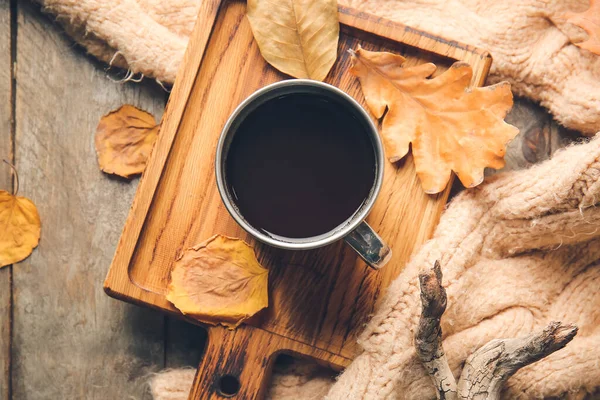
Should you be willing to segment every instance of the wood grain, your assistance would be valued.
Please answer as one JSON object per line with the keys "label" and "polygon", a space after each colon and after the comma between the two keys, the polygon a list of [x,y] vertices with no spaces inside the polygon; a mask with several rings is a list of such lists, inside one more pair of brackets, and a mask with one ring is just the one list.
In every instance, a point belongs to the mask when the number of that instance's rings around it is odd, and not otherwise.
{"label": "wood grain", "polygon": [[[423,194],[410,157],[398,165],[387,164],[382,190],[368,221],[391,246],[394,254],[390,263],[380,272],[372,271],[348,248],[341,242],[313,251],[291,252],[270,248],[255,242],[230,217],[221,202],[214,180],[214,154],[217,138],[228,116],[238,103],[258,88],[287,77],[265,63],[252,36],[245,14],[245,2],[237,0],[204,1],[188,50],[184,67],[180,73],[168,106],[158,141],[142,180],[105,284],[107,294],[180,315],[163,297],[174,260],[179,252],[217,233],[243,238],[255,247],[260,261],[270,272],[270,307],[241,330],[229,335],[220,328],[210,328],[208,351],[199,369],[192,398],[211,398],[218,394],[208,381],[230,372],[242,381],[239,398],[259,398],[274,355],[282,351],[306,355],[338,368],[346,367],[357,352],[356,337],[372,313],[384,289],[401,270],[415,248],[430,236],[444,206],[449,190],[437,196]],[[482,85],[492,60],[487,53],[471,47],[448,41],[345,7],[340,7],[341,33],[337,61],[326,81],[344,90],[365,104],[357,79],[348,73],[349,61],[348,49],[361,45],[367,49],[392,51],[405,55],[407,66],[430,61],[436,63],[439,75],[456,60],[468,61],[474,68],[473,84]],[[229,358],[245,359],[246,363],[228,362]],[[226,371],[228,365],[235,365],[231,372]]]}
{"label": "wood grain", "polygon": [[275,359],[282,349],[286,349],[286,353],[300,357],[310,357],[327,366],[338,369],[345,362],[339,357],[294,340],[272,334],[266,331],[248,326],[243,326],[233,331],[223,327],[214,327],[209,329],[208,343],[201,363],[195,378],[195,383],[189,395],[189,399],[220,399],[230,394],[223,389],[227,386],[222,383],[223,377],[231,378],[239,383],[239,391],[235,392],[235,398],[247,400],[260,399],[264,396]]}
{"label": "wood grain", "polygon": [[[10,9],[9,0],[0,0],[0,162],[4,159],[10,162],[13,162],[12,147],[11,116],[11,52]],[[12,191],[12,184],[11,169],[5,164],[0,165],[0,190],[5,190]]]}
{"label": "wood grain", "polygon": [[[10,9],[9,0],[0,0],[0,160],[5,159],[13,163],[12,150],[12,130],[10,120],[12,107],[11,106],[11,38]],[[0,269],[0,399],[9,399],[10,394],[11,312],[11,287],[12,265]],[[0,162],[0,190],[12,191],[12,181],[9,167],[5,164]]]}
{"label": "wood grain", "polygon": [[164,360],[164,316],[117,302],[102,294],[101,283],[135,190],[135,183],[107,177],[98,169],[93,141],[96,125],[103,114],[125,103],[130,103],[160,116],[165,103],[161,88],[110,82],[104,70],[79,50],[75,51],[73,43],[36,6],[26,2],[18,2],[18,13],[16,115],[16,163],[20,173],[21,193],[37,203],[42,223],[42,234],[39,246],[27,260],[14,266],[14,282],[13,399],[100,399],[143,398],[147,373],[162,368]]}

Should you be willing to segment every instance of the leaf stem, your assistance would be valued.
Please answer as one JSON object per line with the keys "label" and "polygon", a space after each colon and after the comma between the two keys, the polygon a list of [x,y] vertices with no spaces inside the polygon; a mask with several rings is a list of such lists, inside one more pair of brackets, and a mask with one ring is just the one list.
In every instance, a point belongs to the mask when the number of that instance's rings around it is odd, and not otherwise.
{"label": "leaf stem", "polygon": [[13,193],[13,196],[16,196],[18,194],[19,188],[19,179],[16,167],[11,163],[5,159],[2,160],[2,161],[11,167],[13,173],[15,177],[15,185]]}

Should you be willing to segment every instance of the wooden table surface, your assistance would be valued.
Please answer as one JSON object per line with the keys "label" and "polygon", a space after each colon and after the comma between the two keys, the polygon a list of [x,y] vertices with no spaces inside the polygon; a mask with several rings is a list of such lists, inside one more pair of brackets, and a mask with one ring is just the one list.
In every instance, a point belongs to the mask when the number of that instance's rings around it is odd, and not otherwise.
{"label": "wooden table surface", "polygon": [[[16,265],[0,269],[0,399],[146,399],[150,398],[145,382],[148,374],[166,367],[197,366],[205,340],[203,329],[169,318],[155,311],[140,308],[108,298],[103,292],[102,285],[139,180],[127,181],[106,176],[98,169],[94,147],[94,131],[101,116],[127,102],[161,117],[168,94],[150,79],[140,83],[114,83],[125,73],[112,70],[85,54],[84,50],[73,43],[52,18],[42,13],[39,6],[23,1],[0,0],[0,157],[11,161],[19,170],[20,194],[36,202],[42,221],[42,234],[39,246],[28,259]],[[573,134],[558,127],[544,110],[530,102],[519,100],[508,120],[523,130],[511,145],[508,157],[509,168],[522,168],[547,158],[551,152],[573,139]],[[13,184],[9,168],[0,164],[0,189],[11,190]]]}

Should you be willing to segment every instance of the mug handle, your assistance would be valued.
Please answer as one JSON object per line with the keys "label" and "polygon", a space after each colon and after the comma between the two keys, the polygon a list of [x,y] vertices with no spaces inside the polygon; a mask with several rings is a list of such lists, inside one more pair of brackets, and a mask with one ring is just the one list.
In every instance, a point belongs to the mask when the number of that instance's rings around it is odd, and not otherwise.
{"label": "mug handle", "polygon": [[366,222],[362,221],[354,230],[344,237],[345,242],[350,245],[367,264],[372,268],[376,270],[381,268],[391,259],[392,251],[389,247]]}

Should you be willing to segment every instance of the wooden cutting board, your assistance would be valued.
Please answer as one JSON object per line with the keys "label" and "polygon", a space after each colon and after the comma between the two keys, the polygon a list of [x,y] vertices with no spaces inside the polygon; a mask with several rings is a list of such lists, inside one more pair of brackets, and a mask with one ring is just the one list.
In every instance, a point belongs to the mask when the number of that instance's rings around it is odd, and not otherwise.
{"label": "wooden cutting board", "polygon": [[[183,317],[164,297],[173,263],[180,252],[218,233],[243,238],[253,246],[262,265],[269,269],[269,307],[235,332],[219,327],[209,327],[209,343],[197,374],[190,399],[214,399],[232,396],[241,399],[261,398],[276,354],[287,353],[310,357],[337,369],[347,366],[358,351],[356,338],[373,312],[384,290],[399,273],[415,249],[430,237],[447,200],[449,189],[436,196],[423,194],[410,155],[395,165],[387,163],[381,193],[367,221],[393,249],[393,259],[379,272],[366,266],[347,245],[341,242],[317,250],[292,252],[271,248],[256,242],[241,229],[228,214],[220,199],[214,177],[214,153],[220,131],[233,109],[252,92],[270,83],[289,78],[266,63],[261,56],[245,15],[246,3],[239,0],[205,0],[202,4],[197,23],[165,112],[158,140],[141,181],[104,286],[110,296]],[[471,64],[474,70],[473,85],[483,85],[492,60],[487,52],[345,7],[340,6],[341,35],[337,62],[325,81],[344,90],[364,105],[364,99],[357,79],[348,72],[349,50],[360,45],[369,50],[388,50],[407,57],[406,66],[434,61],[440,73],[458,59]]]}

